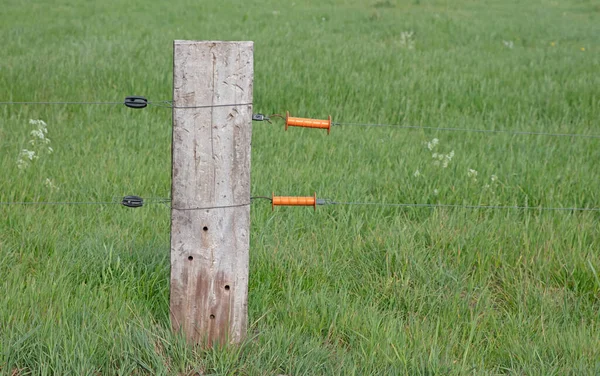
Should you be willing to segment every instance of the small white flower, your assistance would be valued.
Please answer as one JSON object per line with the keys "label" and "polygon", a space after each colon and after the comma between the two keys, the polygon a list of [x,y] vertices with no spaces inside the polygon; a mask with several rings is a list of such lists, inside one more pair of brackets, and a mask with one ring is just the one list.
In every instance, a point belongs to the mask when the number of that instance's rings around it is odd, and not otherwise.
{"label": "small white flower", "polygon": [[503,40],[503,42],[504,46],[510,49],[511,49],[515,46],[514,45],[513,41],[507,41]]}
{"label": "small white flower", "polygon": [[30,132],[30,135],[37,138],[42,139],[46,138],[45,137],[44,132],[41,130],[34,130]]}
{"label": "small white flower", "polygon": [[482,187],[485,189],[489,189],[490,187],[490,185],[488,184],[486,184]]}
{"label": "small white flower", "polygon": [[46,178],[44,185],[48,188],[52,190],[59,190],[59,189],[55,184],[50,178]]}
{"label": "small white flower", "polygon": [[473,182],[477,182],[477,178],[478,172],[476,170],[472,169],[468,169],[468,173],[467,174],[469,178],[471,178]]}
{"label": "small white flower", "polygon": [[420,176],[421,176],[421,174],[419,170],[417,169],[413,174],[414,177],[416,178]]}
{"label": "small white flower", "polygon": [[494,182],[495,182],[499,179],[498,178],[496,175],[492,175],[491,177],[491,181]]}
{"label": "small white flower", "polygon": [[29,165],[29,164],[26,160],[20,159],[18,160],[17,161],[17,165],[18,169],[22,170],[28,167]]}
{"label": "small white flower", "polygon": [[31,151],[26,149],[22,149],[19,155],[19,159],[17,161],[17,167],[22,170],[28,167],[33,160],[38,159],[38,157],[35,153],[35,151]]}
{"label": "small white flower", "polygon": [[454,155],[454,151],[452,150],[450,153],[445,155],[444,158],[444,159],[442,164],[443,168],[447,168]]}
{"label": "small white flower", "polygon": [[30,160],[33,160],[36,156],[35,151],[31,151],[26,149],[23,149],[20,155],[22,159],[24,157]]}
{"label": "small white flower", "polygon": [[414,32],[410,31],[404,31],[400,33],[400,38],[398,44],[402,47],[408,49],[415,49]]}
{"label": "small white flower", "polygon": [[35,125],[41,126],[45,128],[48,125],[42,120],[37,119],[39,120],[30,119],[29,122],[30,124]]}
{"label": "small white flower", "polygon": [[439,141],[436,137],[429,142],[427,142],[427,146],[430,151],[433,151],[439,143]]}
{"label": "small white flower", "polygon": [[[22,170],[23,169],[28,168],[32,161],[39,159],[41,155],[45,153],[50,154],[54,151],[49,145],[52,141],[45,136],[48,134],[47,124],[43,120],[37,119],[30,119],[28,123],[37,127],[28,133],[31,137],[31,139],[27,141],[30,146],[31,150],[23,148],[19,154],[19,158],[17,161],[17,167]],[[46,144],[46,147],[41,146]]]}
{"label": "small white flower", "polygon": [[438,189],[434,189],[433,193],[436,197],[439,193],[439,190]]}

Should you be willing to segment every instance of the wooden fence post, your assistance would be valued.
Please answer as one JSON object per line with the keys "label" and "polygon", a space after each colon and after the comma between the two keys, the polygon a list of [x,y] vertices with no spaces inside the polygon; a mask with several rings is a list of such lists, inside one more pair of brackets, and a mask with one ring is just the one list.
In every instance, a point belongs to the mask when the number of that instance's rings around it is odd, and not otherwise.
{"label": "wooden fence post", "polygon": [[215,344],[239,343],[246,336],[249,256],[250,194],[250,155],[253,89],[253,42],[174,41],[172,169],[171,252],[170,316],[173,330],[183,332],[189,343],[211,346]]}

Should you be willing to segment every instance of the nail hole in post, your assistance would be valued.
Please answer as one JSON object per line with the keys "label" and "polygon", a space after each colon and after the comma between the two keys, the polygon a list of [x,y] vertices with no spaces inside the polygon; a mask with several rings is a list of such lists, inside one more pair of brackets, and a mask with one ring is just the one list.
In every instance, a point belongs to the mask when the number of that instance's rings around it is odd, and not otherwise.
{"label": "nail hole in post", "polygon": [[225,290],[229,291],[230,290],[230,286],[228,285],[226,285],[224,286]]}
{"label": "nail hole in post", "polygon": [[210,319],[215,319],[215,315],[211,314],[210,317]]}
{"label": "nail hole in post", "polygon": [[192,261],[193,260],[193,256],[188,256],[188,260]]}
{"label": "nail hole in post", "polygon": [[206,226],[204,226],[203,229],[204,231],[208,231],[208,227]]}

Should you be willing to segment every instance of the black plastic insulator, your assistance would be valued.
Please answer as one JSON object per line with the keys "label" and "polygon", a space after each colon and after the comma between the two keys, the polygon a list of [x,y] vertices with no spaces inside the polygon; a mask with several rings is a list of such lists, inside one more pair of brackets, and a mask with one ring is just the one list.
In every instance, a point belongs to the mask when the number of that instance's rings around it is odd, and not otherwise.
{"label": "black plastic insulator", "polygon": [[143,198],[142,198],[138,196],[130,195],[132,196],[125,196],[122,201],[121,204],[127,207],[135,208],[144,206],[143,205]]}
{"label": "black plastic insulator", "polygon": [[135,108],[139,109],[147,107],[148,103],[148,101],[145,97],[139,96],[128,96],[127,98],[126,96],[124,103],[127,107],[131,108]]}

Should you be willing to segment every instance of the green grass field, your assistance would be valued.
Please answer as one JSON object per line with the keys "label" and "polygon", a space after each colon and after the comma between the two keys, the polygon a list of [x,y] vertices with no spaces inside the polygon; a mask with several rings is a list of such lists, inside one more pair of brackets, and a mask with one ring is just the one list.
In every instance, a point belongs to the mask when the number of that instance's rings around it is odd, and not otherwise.
{"label": "green grass field", "polygon": [[[297,375],[600,374],[600,212],[351,206],[324,206],[317,208],[271,208],[267,202],[256,202],[252,207],[248,340],[239,347],[207,350],[190,347],[169,329],[169,209],[165,204],[133,210],[116,205],[42,206],[0,206],[0,375],[119,375],[142,374]],[[600,134],[600,6],[593,0],[550,1],[328,0],[305,2],[249,1],[89,2],[3,0],[0,12],[0,101],[121,101],[127,95],[143,95],[155,101],[172,99],[172,44],[175,39],[216,40],[251,40],[255,42],[254,112],[281,113],[351,122],[592,134]],[[600,139],[438,131],[384,127],[336,127],[328,137],[324,131],[292,129],[284,133],[282,123],[253,123],[252,195],[310,195],[341,201],[561,207],[600,207]],[[167,198],[170,193],[171,109],[155,107],[139,110],[107,105],[0,106],[0,201],[110,201],[128,194]],[[29,119],[46,121],[50,144],[28,145],[34,125]],[[18,163],[26,149],[36,148],[40,159]],[[432,153],[453,156],[446,167],[436,165]]]}

